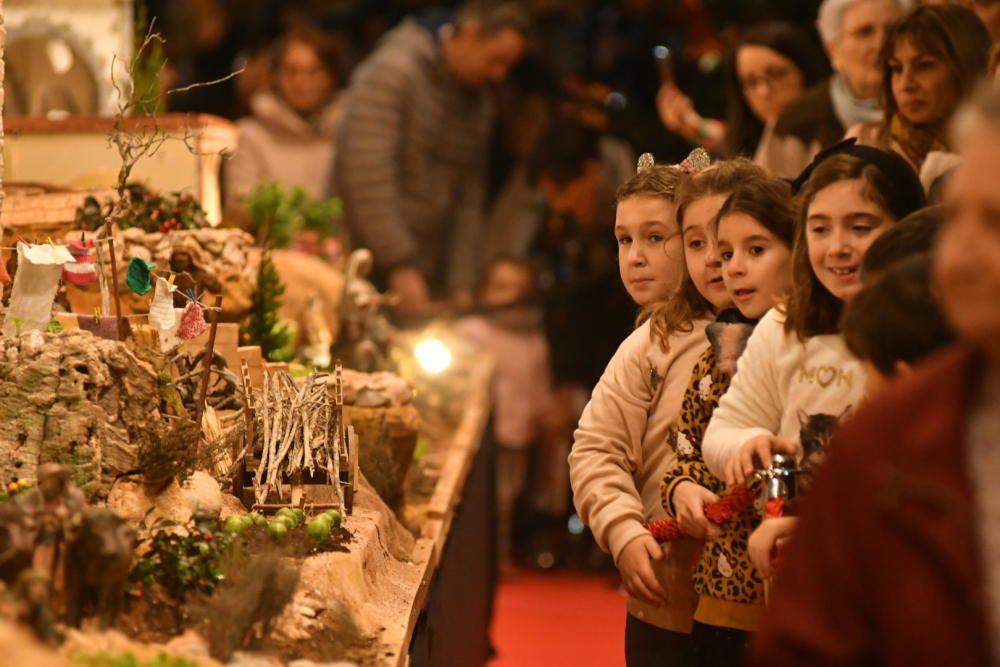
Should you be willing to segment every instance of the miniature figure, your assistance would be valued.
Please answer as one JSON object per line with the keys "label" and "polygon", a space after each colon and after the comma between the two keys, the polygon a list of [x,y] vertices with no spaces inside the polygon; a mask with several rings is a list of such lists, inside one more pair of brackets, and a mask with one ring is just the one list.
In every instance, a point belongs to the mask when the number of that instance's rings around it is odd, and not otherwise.
{"label": "miniature figure", "polygon": [[18,622],[33,631],[38,639],[47,644],[54,645],[59,643],[61,636],[56,625],[56,620],[51,608],[49,599],[50,579],[45,573],[30,568],[25,570],[19,575],[15,591],[19,607],[17,617]]}
{"label": "miniature figure", "polygon": [[27,524],[25,512],[16,502],[0,502],[0,581],[4,582],[11,588],[18,580],[19,575],[31,566],[34,547],[34,533]]}
{"label": "miniature figure", "polygon": [[368,279],[373,266],[372,252],[362,248],[351,253],[348,260],[345,285],[340,307],[341,329],[337,344],[339,355],[349,368],[365,372],[392,370],[388,352],[388,346],[394,329],[381,311],[381,307],[392,304],[394,300],[390,297],[379,293]]}
{"label": "miniature figure", "polygon": [[24,511],[27,526],[34,536],[35,549],[33,563],[34,568],[49,573],[53,583],[59,564],[61,545],[75,539],[87,507],[84,495],[70,480],[70,471],[67,466],[56,463],[42,463],[37,470],[37,486],[19,496],[17,502]]}
{"label": "miniature figure", "polygon": [[86,609],[94,604],[102,629],[113,626],[123,603],[129,572],[137,543],[136,530],[124,520],[106,508],[97,508],[86,513],[76,536],[67,546],[67,563],[73,566],[65,568],[66,604],[66,623],[71,626],[78,627]]}

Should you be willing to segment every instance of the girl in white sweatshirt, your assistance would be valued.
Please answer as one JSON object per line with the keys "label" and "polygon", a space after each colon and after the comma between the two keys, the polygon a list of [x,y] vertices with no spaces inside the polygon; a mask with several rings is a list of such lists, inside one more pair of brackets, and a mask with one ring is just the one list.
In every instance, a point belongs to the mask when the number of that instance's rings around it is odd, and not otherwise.
{"label": "girl in white sweatshirt", "polygon": [[[660,275],[681,279],[672,298],[649,309],[649,317],[622,345],[609,363],[580,420],[569,462],[576,509],[601,547],[614,557],[628,595],[626,629],[626,662],[629,667],[666,664],[686,664],[695,600],[691,582],[691,567],[700,545],[692,540],[673,543],[668,554],[643,525],[665,517],[660,501],[659,486],[665,470],[674,464],[675,454],[667,444],[669,431],[676,424],[684,391],[694,363],[704,346],[704,328],[710,316],[730,303],[721,275],[721,266],[711,238],[710,225],[729,192],[740,182],[765,175],[759,167],[745,160],[720,163],[699,172],[680,184],[674,222],[673,191],[639,190],[631,180],[620,191],[616,232],[623,281],[639,304],[647,292],[635,289],[647,278],[639,253],[648,240],[641,223],[658,220],[673,232],[659,250],[649,244],[646,251],[675,257],[674,264],[664,264]],[[643,213],[638,209],[636,203],[649,208]]]}
{"label": "girl in white sweatshirt", "polygon": [[874,240],[888,227],[924,204],[924,196],[915,172],[898,155],[845,142],[820,155],[797,182],[801,214],[793,254],[793,291],[786,306],[772,309],[759,323],[737,365],[737,373],[713,416],[703,439],[703,457],[711,472],[732,486],[746,481],[757,468],[769,466],[774,454],[818,455],[829,434],[825,430],[860,402],[864,387],[863,367],[848,351],[839,330],[842,307],[861,289],[858,272],[861,257]]}

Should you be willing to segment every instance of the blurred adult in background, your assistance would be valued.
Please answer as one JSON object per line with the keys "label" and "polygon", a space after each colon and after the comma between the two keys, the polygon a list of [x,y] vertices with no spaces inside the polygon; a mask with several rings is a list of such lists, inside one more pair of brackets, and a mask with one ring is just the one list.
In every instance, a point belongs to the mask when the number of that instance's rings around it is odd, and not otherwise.
{"label": "blurred adult in background", "polygon": [[633,327],[637,310],[618,278],[617,243],[614,234],[616,188],[635,172],[635,157],[628,145],[568,118],[556,118],[536,149],[528,168],[528,179],[540,192],[539,206],[529,244],[521,249],[539,268],[539,284],[545,319],[545,329],[551,352],[553,394],[549,409],[549,441],[538,462],[538,474],[550,484],[549,493],[535,493],[535,507],[547,510],[554,526],[565,525],[564,514],[568,508],[569,484],[566,462],[576,421],[609,360]]}
{"label": "blurred adult in background", "polygon": [[987,73],[988,78],[992,79],[996,83],[1000,83],[1000,43],[996,43],[991,49]]}
{"label": "blurred adult in background", "polygon": [[555,111],[558,83],[540,63],[526,61],[520,65],[498,95],[498,120],[490,151],[489,197],[485,217],[482,249],[484,264],[498,256],[509,255],[522,258],[528,255],[546,213],[545,197],[530,176],[530,163],[539,143],[551,125]]}
{"label": "blurred adult in background", "polygon": [[765,131],[769,132],[785,108],[808,88],[825,79],[829,73],[829,64],[821,49],[805,31],[790,24],[779,22],[767,22],[748,30],[728,57],[726,71],[727,118],[725,124],[703,117],[695,111],[690,99],[672,84],[666,84],[659,92],[657,102],[661,117],[668,129],[705,148],[729,156],[756,156]]}
{"label": "blurred adult in background", "polygon": [[817,26],[835,72],[829,79],[813,86],[783,111],[759,153],[761,164],[778,175],[787,178],[795,178],[812,160],[820,150],[839,141],[847,129],[859,124],[881,121],[882,113],[878,98],[882,82],[882,70],[879,56],[887,32],[903,11],[901,0],[825,0],[818,11]]}
{"label": "blurred adult in background", "polygon": [[919,6],[902,17],[888,32],[880,57],[883,72],[882,97],[884,116],[883,121],[856,126],[847,132],[864,143],[893,150],[903,156],[920,175],[927,189],[939,175],[953,164],[946,130],[950,120],[962,101],[986,71],[991,41],[986,28],[971,10],[956,5]]}
{"label": "blurred adult in background", "polygon": [[373,250],[376,266],[399,299],[399,309],[417,313],[428,311],[432,297],[450,297],[456,306],[471,306],[471,290],[477,278],[489,135],[493,117],[489,87],[503,80],[527,50],[530,18],[516,2],[474,0],[463,5],[448,23],[407,19],[387,35],[373,54],[357,69],[346,98],[335,163],[334,190],[342,197],[344,214],[355,244]]}
{"label": "blurred adult in background", "polygon": [[988,30],[994,43],[1000,42],[1000,0],[973,0],[972,5],[973,10],[984,24]]}
{"label": "blurred adult in background", "polygon": [[617,245],[614,237],[615,191],[635,170],[635,156],[626,144],[575,122],[561,119],[554,123],[537,148],[529,168],[529,177],[542,194],[542,209],[529,245],[522,249],[540,266],[539,284],[543,291],[556,385],[579,387],[586,393],[596,384],[608,360],[632,328],[636,312],[626,292],[614,278],[617,274]]}
{"label": "blurred adult in background", "polygon": [[252,115],[238,122],[239,135],[237,149],[225,168],[226,205],[229,210],[235,209],[255,187],[262,183],[275,182],[292,187],[299,187],[314,199],[323,198],[328,188],[334,153],[334,138],[340,116],[340,100],[336,92],[339,51],[334,40],[315,29],[300,29],[283,36],[273,47],[271,59],[271,90],[255,93],[250,100]]}

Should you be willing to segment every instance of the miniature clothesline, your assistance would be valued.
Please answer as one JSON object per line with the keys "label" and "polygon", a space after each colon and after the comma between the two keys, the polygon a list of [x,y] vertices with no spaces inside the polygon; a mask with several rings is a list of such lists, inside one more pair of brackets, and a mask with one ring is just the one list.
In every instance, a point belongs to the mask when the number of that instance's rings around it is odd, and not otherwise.
{"label": "miniature clothesline", "polygon": [[[34,245],[61,245],[65,246],[66,244],[57,243],[49,239],[44,242],[28,241],[20,238],[19,242]],[[105,243],[112,241],[114,237],[91,237],[93,238],[87,239],[96,243],[100,242]],[[0,250],[7,251],[16,251],[17,247],[0,246]]]}
{"label": "miniature clothesline", "polygon": [[[168,272],[167,276],[154,270],[150,270],[150,275],[157,278],[162,278],[173,284],[171,278],[175,276],[186,276],[194,282],[194,277],[187,272]],[[200,301],[200,296],[192,297],[182,291],[178,291],[180,295],[189,301],[197,304],[207,311],[222,310],[211,306],[207,306]],[[0,250],[4,250],[17,251],[16,246],[12,247],[0,246]],[[45,243],[35,243],[32,245],[64,245],[58,244],[49,241]],[[91,239],[97,241],[108,241],[113,239],[107,238]]]}
{"label": "miniature clothesline", "polygon": [[[64,311],[66,312],[53,312],[53,316],[80,317],[94,317],[94,315],[90,315],[83,313]],[[134,313],[134,314],[121,315],[121,319],[135,319],[148,318],[149,314]],[[210,311],[221,312],[222,308],[216,308],[212,306],[202,306],[204,311]],[[116,317],[113,315],[106,315],[106,317]],[[99,317],[105,317],[104,315]]]}

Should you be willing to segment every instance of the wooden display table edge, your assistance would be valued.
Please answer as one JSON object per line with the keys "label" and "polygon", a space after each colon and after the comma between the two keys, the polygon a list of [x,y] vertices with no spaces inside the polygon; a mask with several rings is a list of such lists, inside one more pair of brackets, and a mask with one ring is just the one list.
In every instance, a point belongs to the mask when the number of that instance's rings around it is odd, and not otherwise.
{"label": "wooden display table edge", "polygon": [[423,525],[423,536],[418,539],[412,557],[413,562],[420,563],[423,570],[405,629],[387,627],[382,636],[383,644],[394,649],[394,657],[385,664],[406,667],[409,663],[410,646],[418,618],[426,605],[431,584],[441,559],[454,516],[454,511],[461,499],[461,493],[470,472],[474,457],[482,442],[490,412],[490,387],[495,364],[491,356],[479,355],[470,370],[470,391],[465,411],[453,437],[449,453],[428,507],[428,516],[432,517]]}

